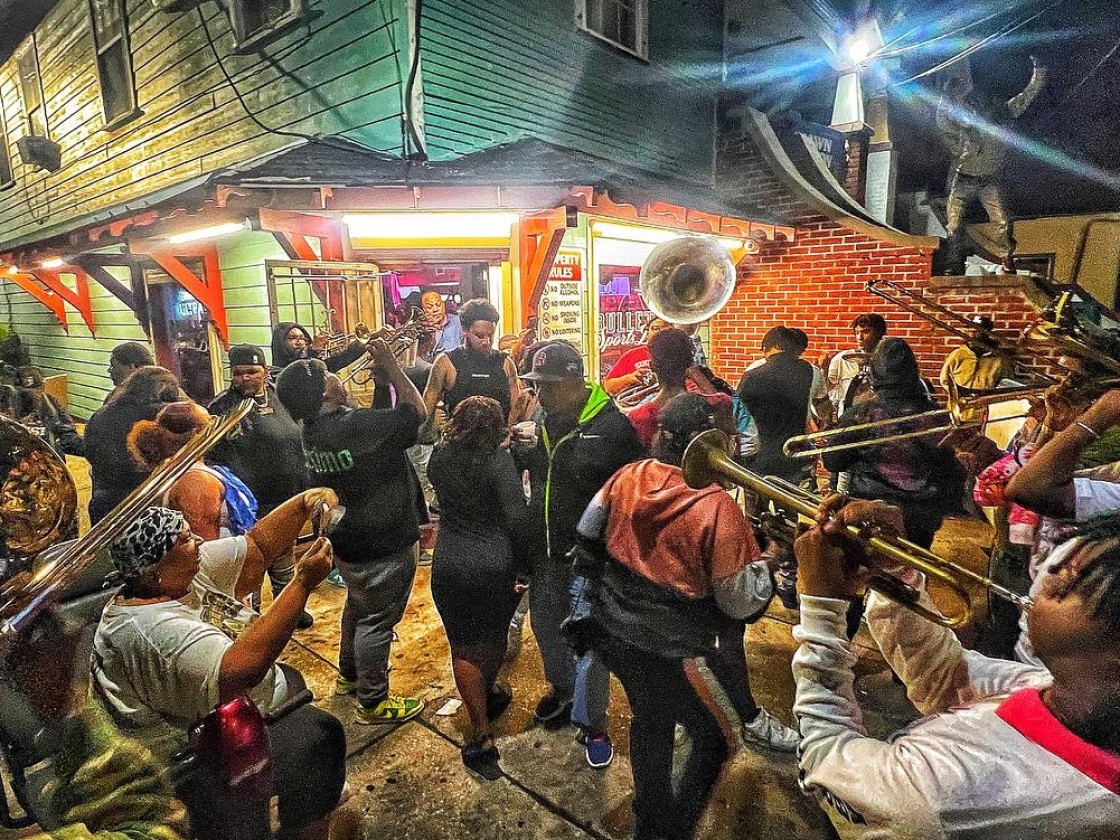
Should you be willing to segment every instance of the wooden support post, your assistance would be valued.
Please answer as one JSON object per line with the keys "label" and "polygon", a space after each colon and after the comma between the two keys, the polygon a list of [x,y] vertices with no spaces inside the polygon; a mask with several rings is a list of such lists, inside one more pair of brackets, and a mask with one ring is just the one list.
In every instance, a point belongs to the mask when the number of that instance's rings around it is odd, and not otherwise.
{"label": "wooden support post", "polygon": [[538,213],[525,214],[519,222],[518,235],[522,324],[527,322],[529,317],[535,314],[544,290],[546,281],[567,229],[576,226],[578,215],[574,207],[562,207]]}

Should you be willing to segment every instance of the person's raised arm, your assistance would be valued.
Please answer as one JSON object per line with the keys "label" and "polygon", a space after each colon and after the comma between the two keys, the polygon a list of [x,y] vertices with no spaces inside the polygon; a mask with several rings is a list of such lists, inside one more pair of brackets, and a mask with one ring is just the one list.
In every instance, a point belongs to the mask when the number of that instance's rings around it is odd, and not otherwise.
{"label": "person's raised arm", "polygon": [[1076,501],[1074,478],[1077,463],[1083,451],[1111,427],[1120,423],[1120,390],[1111,390],[1048,442],[1017,472],[1008,485],[1006,493],[1008,500],[1043,515],[1069,518],[1075,515]]}
{"label": "person's raised arm", "polygon": [[379,338],[369,341],[368,349],[378,373],[392,387],[396,394],[396,406],[411,405],[422,420],[425,416],[426,406],[425,401],[414,384],[404,372],[387,343]]}
{"label": "person's raised arm", "polygon": [[[510,426],[519,421],[519,405],[522,388],[513,359],[507,355],[502,366],[508,381],[510,392],[510,411],[506,421]],[[427,404],[427,398],[424,403]]]}
{"label": "person's raised arm", "polygon": [[454,372],[454,368],[450,360],[445,353],[441,353],[436,359],[430,372],[423,396],[424,412],[428,422],[435,422],[437,408],[445,392],[448,388],[449,377]]}
{"label": "person's raised arm", "polygon": [[336,506],[338,502],[336,494],[328,488],[312,488],[286,501],[256,523],[247,535],[247,546],[246,557],[234,592],[239,598],[259,587],[265,572],[280,557],[291,549],[310,516]]}
{"label": "person's raised arm", "polygon": [[220,702],[224,702],[252,689],[264,679],[291,638],[311,593],[332,569],[332,547],[326,538],[320,537],[298,561],[293,579],[276,598],[267,612],[251,625],[223,654],[219,672],[219,690]]}

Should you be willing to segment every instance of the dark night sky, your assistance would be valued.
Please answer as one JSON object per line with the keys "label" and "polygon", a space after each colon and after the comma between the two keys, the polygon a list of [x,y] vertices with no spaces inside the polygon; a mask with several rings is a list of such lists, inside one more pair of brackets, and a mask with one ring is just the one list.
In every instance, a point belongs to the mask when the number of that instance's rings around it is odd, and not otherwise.
{"label": "dark night sky", "polygon": [[[1030,76],[1030,54],[1036,54],[1050,70],[1048,86],[1028,113],[1014,125],[1017,132],[1043,145],[1032,152],[1017,152],[1009,163],[1007,181],[1013,213],[1021,217],[1090,210],[1120,210],[1120,192],[1085,175],[1089,165],[1120,180],[1120,49],[1086,80],[1088,73],[1120,43],[1120,9],[1117,0],[1064,0],[1031,23],[978,52],[971,61],[976,86],[1005,98],[1020,91]],[[920,14],[931,21],[931,33],[945,30],[956,13],[961,21],[976,20],[993,11],[1007,10],[1004,16],[965,32],[965,41],[943,42],[909,54],[895,72],[904,79],[951,57],[970,42],[1053,4],[1054,0],[1012,3],[986,0],[874,0],[871,4],[885,22],[886,41],[921,21]],[[934,111],[918,97],[902,95],[892,113],[892,138],[900,147],[900,190],[927,187],[942,192],[949,160],[930,128]],[[857,17],[868,0],[833,0],[833,5]],[[1054,159],[1064,159],[1066,167],[1055,165]],[[895,91],[913,90],[913,86],[902,86]],[[921,41],[920,34],[907,42]]]}

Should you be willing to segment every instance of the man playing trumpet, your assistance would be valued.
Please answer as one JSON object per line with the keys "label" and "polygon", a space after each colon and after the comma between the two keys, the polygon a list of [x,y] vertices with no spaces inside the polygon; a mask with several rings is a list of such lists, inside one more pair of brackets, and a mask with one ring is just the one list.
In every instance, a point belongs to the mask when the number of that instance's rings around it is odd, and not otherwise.
{"label": "man playing trumpet", "polygon": [[[800,565],[801,619],[793,633],[800,646],[792,662],[797,688],[794,708],[801,730],[801,777],[804,788],[820,793],[847,822],[864,827],[864,836],[879,838],[976,838],[1009,840],[1027,837],[1114,838],[1120,831],[1120,722],[1115,713],[1120,703],[1120,517],[1090,523],[1067,549],[1048,584],[1038,594],[1029,617],[1030,632],[1043,668],[992,659],[963,649],[953,632],[873,593],[866,612],[869,627],[886,660],[907,686],[908,697],[927,717],[885,742],[867,735],[853,688],[853,655],[844,629],[848,600],[867,579],[866,558],[861,548],[841,535],[848,526],[871,526],[888,535],[903,531],[900,510],[878,501],[845,502],[835,495],[824,502],[817,524],[798,539],[794,547]],[[911,570],[902,575],[921,588],[923,576]]]}

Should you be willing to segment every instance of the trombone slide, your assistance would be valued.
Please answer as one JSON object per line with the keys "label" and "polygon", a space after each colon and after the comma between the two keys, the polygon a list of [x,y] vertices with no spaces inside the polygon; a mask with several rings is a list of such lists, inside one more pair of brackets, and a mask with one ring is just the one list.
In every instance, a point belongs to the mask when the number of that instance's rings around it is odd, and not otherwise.
{"label": "trombone slide", "polygon": [[[868,552],[887,560],[889,565],[915,568],[946,586],[963,605],[961,612],[946,616],[919,604],[920,593],[897,578],[881,570],[875,571],[868,586],[932,621],[951,627],[960,627],[971,618],[972,600],[964,585],[966,581],[980,586],[1022,609],[1029,609],[1030,599],[1001,586],[985,576],[944,559],[921,547],[901,538],[854,526],[847,526],[847,535],[865,546]],[[699,489],[721,480],[730,481],[774,502],[778,506],[815,521],[819,510],[820,498],[787,482],[757,474],[735,463],[728,453],[728,437],[719,430],[709,430],[699,435],[689,444],[682,461],[683,476],[688,486]]]}

